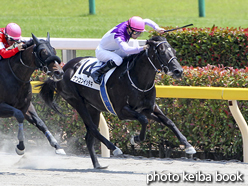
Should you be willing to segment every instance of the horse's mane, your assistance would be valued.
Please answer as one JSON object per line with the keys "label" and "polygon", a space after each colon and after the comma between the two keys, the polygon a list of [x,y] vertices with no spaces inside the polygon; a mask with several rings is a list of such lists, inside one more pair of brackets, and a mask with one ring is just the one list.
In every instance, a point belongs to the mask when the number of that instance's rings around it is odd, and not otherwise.
{"label": "horse's mane", "polygon": [[25,48],[25,49],[33,45],[34,45],[34,43],[33,39],[28,40],[30,41],[21,41],[25,44],[23,44],[23,48]]}
{"label": "horse's mane", "polygon": [[[134,58],[139,55],[142,55],[145,51],[144,50],[142,51],[141,52],[137,54],[133,54],[129,56],[125,57],[124,56],[123,63],[127,63],[129,60],[129,62],[133,61]],[[146,41],[146,45],[147,44],[149,40],[158,41],[166,41],[166,38],[165,38],[161,36],[153,36],[148,40]]]}
{"label": "horse's mane", "polygon": [[151,36],[153,37],[149,38],[155,41],[166,41],[166,38],[161,36]]}
{"label": "horse's mane", "polygon": [[[141,52],[137,54],[133,54],[129,56],[125,57],[124,57],[122,65],[125,65],[125,67],[128,61],[130,63],[129,68],[124,71],[123,74],[127,72],[126,71],[131,69],[132,67],[133,69],[135,58],[136,58],[141,55],[146,51],[145,50],[141,51]],[[153,36],[148,40],[146,42],[147,45],[149,42],[156,41],[166,41],[166,38],[165,38],[161,36]]]}
{"label": "horse's mane", "polygon": [[146,51],[141,51],[141,52],[137,54],[133,54],[129,56],[125,57],[124,56],[123,63],[127,63],[128,61],[131,62],[137,57],[145,52]]}

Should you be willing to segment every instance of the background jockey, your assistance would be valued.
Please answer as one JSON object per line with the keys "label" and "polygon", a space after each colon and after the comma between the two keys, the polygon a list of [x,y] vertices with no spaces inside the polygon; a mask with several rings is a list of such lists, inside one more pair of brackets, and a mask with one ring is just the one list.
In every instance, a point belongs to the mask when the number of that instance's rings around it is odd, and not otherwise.
{"label": "background jockey", "polygon": [[123,57],[127,56],[131,54],[136,54],[144,50],[148,47],[147,45],[141,46],[136,46],[132,47],[127,44],[130,38],[136,39],[140,36],[142,32],[146,31],[145,28],[145,24],[151,27],[159,33],[163,33],[165,30],[159,27],[156,23],[149,19],[143,19],[137,16],[133,16],[127,21],[121,23],[110,30],[103,36],[98,46],[95,51],[96,56],[100,61],[105,62],[102,67],[91,74],[92,77],[95,83],[100,84],[101,82],[100,76],[105,73],[112,68],[117,67],[115,66],[120,66],[123,60]]}
{"label": "background jockey", "polygon": [[18,43],[18,42],[21,38],[21,30],[20,26],[15,23],[10,23],[4,28],[0,28],[0,60],[3,59],[9,58],[13,56],[20,51],[24,50],[22,46],[23,43]]}

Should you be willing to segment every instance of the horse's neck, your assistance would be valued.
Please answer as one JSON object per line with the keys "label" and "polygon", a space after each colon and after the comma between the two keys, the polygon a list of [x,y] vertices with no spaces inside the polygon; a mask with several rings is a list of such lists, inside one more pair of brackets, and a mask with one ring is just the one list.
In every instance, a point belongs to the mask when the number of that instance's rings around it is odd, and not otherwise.
{"label": "horse's neck", "polygon": [[133,62],[134,62],[134,66],[130,71],[130,75],[133,80],[135,84],[139,85],[139,89],[140,88],[146,89],[152,86],[154,82],[156,73],[154,69],[150,63],[145,53],[141,54],[143,55],[137,57]]}
{"label": "horse's neck", "polygon": [[20,79],[23,81],[28,81],[30,78],[35,69],[35,58],[32,52],[33,52],[33,45],[22,52],[15,55],[15,58],[12,59],[10,63],[11,66],[15,75]]}

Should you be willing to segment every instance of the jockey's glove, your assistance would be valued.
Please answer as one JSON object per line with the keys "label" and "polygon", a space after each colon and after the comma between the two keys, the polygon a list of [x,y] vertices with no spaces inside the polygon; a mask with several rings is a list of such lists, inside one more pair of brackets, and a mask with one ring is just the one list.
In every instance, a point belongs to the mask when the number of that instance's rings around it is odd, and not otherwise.
{"label": "jockey's glove", "polygon": [[149,47],[148,43],[147,45],[144,45],[143,48],[145,50],[149,48]]}

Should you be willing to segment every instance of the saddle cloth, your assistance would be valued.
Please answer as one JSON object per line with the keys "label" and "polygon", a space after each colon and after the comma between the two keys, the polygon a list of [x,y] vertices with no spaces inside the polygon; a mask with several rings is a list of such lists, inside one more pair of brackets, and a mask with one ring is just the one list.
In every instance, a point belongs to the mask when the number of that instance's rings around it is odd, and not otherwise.
{"label": "saddle cloth", "polygon": [[80,61],[81,65],[80,66],[74,74],[71,79],[72,82],[100,91],[100,95],[102,99],[103,103],[108,111],[112,114],[116,115],[116,113],[109,98],[107,91],[106,84],[109,78],[116,68],[114,68],[110,69],[107,73],[102,76],[102,81],[101,85],[95,83],[90,75],[93,72],[99,68],[100,68],[103,63],[96,58],[85,58]]}

